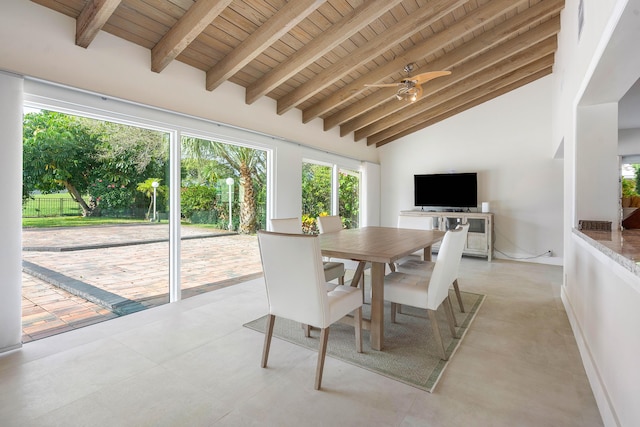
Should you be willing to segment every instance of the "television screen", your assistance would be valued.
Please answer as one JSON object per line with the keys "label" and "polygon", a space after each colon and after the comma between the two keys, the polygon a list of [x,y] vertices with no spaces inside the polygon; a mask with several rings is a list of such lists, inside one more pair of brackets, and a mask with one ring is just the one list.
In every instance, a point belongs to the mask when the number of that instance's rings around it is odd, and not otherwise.
{"label": "television screen", "polygon": [[448,174],[432,174],[414,175],[414,186],[415,206],[426,207],[424,206],[447,208],[464,208],[477,207],[477,173],[450,173]]}

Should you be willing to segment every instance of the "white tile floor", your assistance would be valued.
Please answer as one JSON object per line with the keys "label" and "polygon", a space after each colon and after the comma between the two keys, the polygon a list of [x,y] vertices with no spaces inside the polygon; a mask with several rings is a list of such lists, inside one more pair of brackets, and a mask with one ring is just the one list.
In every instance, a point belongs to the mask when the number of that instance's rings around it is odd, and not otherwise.
{"label": "white tile floor", "polygon": [[22,349],[0,356],[0,426],[293,426],[322,425],[338,426],[597,426],[602,424],[560,297],[562,268],[497,260],[489,264],[483,259],[463,258],[460,280],[461,289],[488,295],[459,350],[452,359],[433,395],[328,357],[321,392],[313,389],[316,353],[274,338],[267,370],[259,367],[263,336],[241,325],[266,313],[266,301],[262,280],[256,280],[24,345]]}

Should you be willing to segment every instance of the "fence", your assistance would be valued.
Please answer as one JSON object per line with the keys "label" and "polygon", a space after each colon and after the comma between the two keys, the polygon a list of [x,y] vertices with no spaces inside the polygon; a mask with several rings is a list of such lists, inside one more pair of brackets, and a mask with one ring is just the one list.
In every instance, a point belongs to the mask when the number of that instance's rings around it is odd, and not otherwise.
{"label": "fence", "polygon": [[[82,216],[82,210],[78,203],[68,198],[36,198],[27,200],[23,205],[22,212],[22,216],[26,218],[54,217],[65,216]],[[132,207],[125,209],[115,209],[101,208],[100,216],[112,218],[139,218],[144,219],[147,213],[148,207]],[[216,224],[219,220],[217,212],[204,211],[206,212],[196,212],[190,220],[194,223]],[[266,229],[266,203],[262,202],[257,205],[257,229]],[[234,228],[237,229],[239,219],[234,208]],[[226,219],[222,227],[226,228],[228,219]]]}
{"label": "fence", "polygon": [[23,204],[23,217],[46,217],[69,216],[78,216],[82,215],[82,210],[78,204],[78,203],[68,198],[37,198],[33,199],[30,199]]}
{"label": "fence", "polygon": [[[22,216],[26,218],[52,217],[69,216],[81,216],[83,212],[78,203],[69,198],[36,198],[27,200],[23,205]],[[115,218],[139,218],[144,219],[147,212],[148,207],[132,207],[124,209],[117,209],[101,208],[100,214],[104,217]]]}

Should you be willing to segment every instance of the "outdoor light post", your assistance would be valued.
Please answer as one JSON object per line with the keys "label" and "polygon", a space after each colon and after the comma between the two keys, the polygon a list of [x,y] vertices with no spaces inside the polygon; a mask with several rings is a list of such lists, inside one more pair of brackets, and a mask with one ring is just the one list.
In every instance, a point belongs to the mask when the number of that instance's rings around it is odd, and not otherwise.
{"label": "outdoor light post", "polygon": [[229,199],[229,219],[228,228],[230,231],[233,229],[232,216],[232,207],[233,189],[234,179],[230,177],[226,179],[226,184],[228,185]]}
{"label": "outdoor light post", "polygon": [[156,222],[157,220],[156,200],[157,193],[157,189],[159,186],[159,182],[155,181],[152,182],[153,192],[153,222]]}

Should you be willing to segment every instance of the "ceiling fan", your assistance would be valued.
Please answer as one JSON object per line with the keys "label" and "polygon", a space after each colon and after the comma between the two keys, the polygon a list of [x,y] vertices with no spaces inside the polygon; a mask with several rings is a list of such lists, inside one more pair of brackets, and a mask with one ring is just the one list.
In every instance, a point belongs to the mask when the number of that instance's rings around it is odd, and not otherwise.
{"label": "ceiling fan", "polygon": [[415,102],[422,94],[422,84],[433,79],[451,74],[451,71],[436,71],[423,73],[412,77],[410,75],[414,68],[414,64],[408,64],[404,67],[404,71],[407,73],[407,77],[396,83],[386,84],[365,84],[366,87],[397,87],[398,89],[395,97],[399,100],[406,100],[410,102]]}

